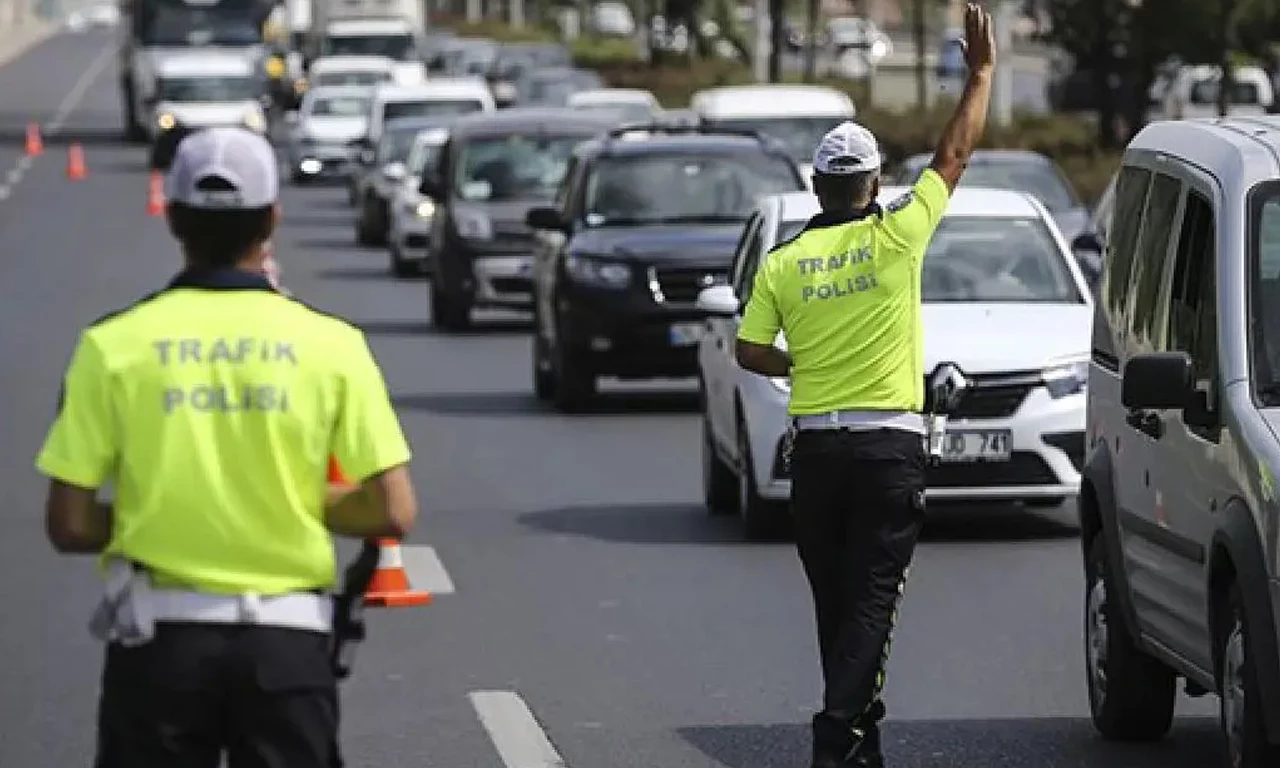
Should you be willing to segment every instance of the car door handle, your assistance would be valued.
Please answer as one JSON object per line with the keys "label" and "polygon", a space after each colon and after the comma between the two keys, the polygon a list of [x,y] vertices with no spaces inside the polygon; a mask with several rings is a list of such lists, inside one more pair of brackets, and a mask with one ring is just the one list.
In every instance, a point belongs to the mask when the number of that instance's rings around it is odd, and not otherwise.
{"label": "car door handle", "polygon": [[1164,423],[1162,417],[1155,413],[1147,411],[1130,411],[1126,417],[1126,423],[1133,428],[1147,435],[1156,441],[1162,438],[1164,430]]}

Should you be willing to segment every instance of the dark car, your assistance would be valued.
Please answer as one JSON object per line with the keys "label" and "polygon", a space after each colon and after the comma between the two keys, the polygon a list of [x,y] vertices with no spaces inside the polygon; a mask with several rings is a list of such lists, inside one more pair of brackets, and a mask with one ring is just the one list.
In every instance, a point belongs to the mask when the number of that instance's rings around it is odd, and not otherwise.
{"label": "dark car", "polygon": [[569,67],[571,63],[571,53],[562,45],[551,43],[511,43],[502,45],[485,76],[492,90],[495,101],[500,108],[514,105],[518,99],[517,83],[530,72],[540,69]]}
{"label": "dark car", "polygon": [[[973,153],[961,179],[962,186],[1013,190],[1029,194],[1039,200],[1049,212],[1065,238],[1070,242],[1084,227],[1090,214],[1053,160],[1039,153],[1023,150],[978,150]],[[931,154],[917,154],[903,161],[896,183],[911,186],[932,160]]]}
{"label": "dark car", "polygon": [[619,124],[611,117],[563,109],[514,109],[465,117],[454,123],[434,174],[424,171],[420,191],[435,204],[431,236],[435,276],[431,282],[431,310],[433,325],[446,330],[460,330],[470,323],[472,307],[529,308],[531,301],[530,271],[536,239],[526,225],[526,213],[535,206],[550,204],[559,188],[573,153],[579,144]]}
{"label": "dark car", "polygon": [[442,117],[422,117],[418,118],[397,118],[386,123],[381,137],[374,151],[363,150],[356,156],[356,166],[353,170],[354,199],[356,204],[355,233],[359,245],[385,245],[390,227],[390,207],[397,185],[403,183],[410,174],[406,164],[415,139],[421,131],[449,127],[454,118]]}
{"label": "dark car", "polygon": [[634,379],[695,376],[697,370],[696,345],[707,316],[694,305],[700,290],[724,281],[743,226],[761,195],[806,190],[800,171],[781,143],[758,135],[716,133],[711,128],[663,124],[639,130],[630,125],[579,147],[554,206],[530,210],[528,224],[539,231],[541,243],[534,265],[535,329],[532,354],[534,387],[539,399],[552,399],[560,410],[574,410],[593,396],[598,375]]}
{"label": "dark car", "polygon": [[567,67],[554,67],[534,70],[528,73],[516,83],[517,101],[522,106],[567,107],[570,95],[577,92],[604,88],[605,84],[598,74],[592,71]]}

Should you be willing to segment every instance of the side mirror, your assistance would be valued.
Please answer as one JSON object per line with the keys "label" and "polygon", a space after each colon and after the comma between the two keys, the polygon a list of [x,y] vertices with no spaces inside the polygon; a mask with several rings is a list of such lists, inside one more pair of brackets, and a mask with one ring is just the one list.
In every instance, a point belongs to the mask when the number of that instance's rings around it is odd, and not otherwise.
{"label": "side mirror", "polygon": [[407,175],[407,168],[403,162],[391,162],[386,164],[382,168],[382,173],[388,179],[395,181],[403,180]]}
{"label": "side mirror", "polygon": [[284,121],[287,125],[294,126],[298,124],[300,118],[298,112],[290,110],[284,114]]}
{"label": "side mirror", "polygon": [[1124,365],[1121,389],[1121,400],[1124,407],[1137,410],[1184,409],[1193,403],[1194,380],[1191,359],[1186,352],[1163,352],[1140,355],[1132,358]]}
{"label": "side mirror", "polygon": [[740,309],[741,304],[732,286],[726,285],[716,285],[701,290],[697,296],[695,304],[696,308],[712,316],[725,317],[734,317]]}
{"label": "side mirror", "polygon": [[1076,236],[1071,243],[1071,247],[1073,251],[1091,253],[1100,255],[1103,251],[1103,246],[1097,234],[1092,232],[1085,232]]}
{"label": "side mirror", "polygon": [[568,227],[566,222],[556,208],[540,207],[529,210],[526,216],[526,224],[533,230],[567,231]]}
{"label": "side mirror", "polygon": [[443,196],[442,182],[438,175],[429,171],[422,174],[418,189],[419,193],[423,196],[430,199],[437,200]]}

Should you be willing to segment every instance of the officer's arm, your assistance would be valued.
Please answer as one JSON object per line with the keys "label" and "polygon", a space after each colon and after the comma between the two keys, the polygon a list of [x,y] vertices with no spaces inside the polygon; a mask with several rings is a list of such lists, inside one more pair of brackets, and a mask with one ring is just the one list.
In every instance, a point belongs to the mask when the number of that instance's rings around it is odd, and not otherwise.
{"label": "officer's arm", "polygon": [[349,364],[345,367],[338,413],[330,452],[355,485],[349,494],[330,494],[325,512],[326,525],[334,534],[362,538],[385,536],[402,537],[410,531],[417,517],[417,503],[407,466],[411,455],[389,397],[383,377],[362,334],[351,351]]}
{"label": "officer's arm", "polygon": [[774,274],[777,262],[769,254],[765,259],[754,279],[753,289],[740,325],[735,346],[735,356],[738,363],[743,369],[762,375],[776,377],[789,375],[791,360],[787,353],[776,347],[774,343],[781,328],[781,314],[777,304],[774,286]]}
{"label": "officer's arm", "polygon": [[106,481],[116,463],[118,455],[118,434],[111,397],[112,377],[98,348],[87,334],[81,337],[65,377],[56,417],[37,460],[37,469],[50,479],[45,507],[47,537],[57,551],[65,553],[97,553],[105,548],[111,538],[112,518],[110,507],[97,502],[97,491]]}
{"label": "officer's arm", "polygon": [[931,166],[944,181],[949,191],[954,191],[977,143],[983,134],[987,117],[994,70],[993,36],[990,14],[972,6],[966,16],[966,43],[970,68],[964,90],[953,116],[942,133]]}

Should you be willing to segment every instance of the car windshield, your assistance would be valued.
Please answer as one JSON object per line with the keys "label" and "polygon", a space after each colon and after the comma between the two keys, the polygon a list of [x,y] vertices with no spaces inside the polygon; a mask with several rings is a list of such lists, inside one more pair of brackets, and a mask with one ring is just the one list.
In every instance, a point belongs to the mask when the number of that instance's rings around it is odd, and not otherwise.
{"label": "car windshield", "polygon": [[1251,311],[1255,337],[1252,350],[1257,390],[1265,401],[1272,405],[1280,404],[1280,186],[1273,182],[1259,188],[1258,201],[1251,239],[1252,286]]}
{"label": "car windshield", "polygon": [[182,47],[214,45],[229,46],[249,46],[261,44],[263,40],[260,28],[230,11],[220,11],[215,8],[195,8],[181,4],[156,4],[150,7],[150,15],[141,21],[144,26],[141,43],[147,46],[169,46]]}
{"label": "car windshield", "polygon": [[426,168],[433,167],[438,163],[444,143],[439,141],[419,141],[414,144],[406,162],[411,174],[421,176]]}
{"label": "car windshield", "polygon": [[157,92],[160,101],[177,102],[220,102],[249,101],[257,98],[261,90],[257,81],[250,77],[178,77],[159,80]]}
{"label": "car windshield", "polygon": [[327,39],[326,50],[327,55],[340,56],[383,56],[400,61],[408,61],[417,57],[414,38],[407,34],[397,34],[395,35],[372,35],[332,36]]}
{"label": "car windshield", "polygon": [[583,135],[514,134],[509,136],[476,138],[468,141],[463,149],[454,185],[454,194],[468,201],[550,200],[554,196],[565,174],[569,160],[575,148],[588,137]]}
{"label": "car windshield", "polygon": [[398,129],[386,132],[379,141],[377,153],[378,163],[382,165],[393,162],[406,162],[414,141],[421,129]]}
{"label": "car windshield", "polygon": [[340,96],[316,98],[312,105],[310,115],[316,117],[366,117],[368,109],[369,99],[356,96]]}
{"label": "car windshield", "polygon": [[582,91],[599,89],[603,83],[595,73],[574,72],[557,75],[541,75],[527,81],[526,92],[528,101],[542,105],[564,106],[572,94]]}
{"label": "car windshield", "polygon": [[[1190,102],[1199,105],[1217,105],[1220,97],[1221,86],[1219,79],[1205,79],[1194,84],[1190,90]],[[1234,80],[1229,94],[1232,105],[1241,106],[1253,106],[1261,103],[1261,95],[1257,84],[1239,80]]]}
{"label": "car windshield", "polygon": [[383,108],[383,120],[411,117],[449,117],[482,111],[484,106],[479,100],[468,99],[466,100],[432,100],[405,102],[390,102],[385,104]]}
{"label": "car windshield", "polygon": [[361,86],[366,87],[392,81],[392,74],[387,71],[333,71],[316,74],[315,86]]}
{"label": "car windshield", "polygon": [[[971,160],[962,175],[960,186],[972,188],[980,187],[1009,190],[1030,194],[1041,202],[1050,212],[1059,212],[1076,207],[1078,199],[1054,167],[1044,162],[1034,160],[1000,159],[975,158]],[[912,184],[929,161],[925,159],[914,165],[910,173]]]}
{"label": "car windshield", "polygon": [[780,142],[793,160],[800,164],[810,162],[815,148],[827,131],[847,119],[840,117],[771,117],[706,120],[708,126],[735,131],[750,131],[769,136]]}
{"label": "car windshield", "polygon": [[922,280],[922,296],[925,303],[994,302],[1079,303],[1082,299],[1063,254],[1043,220],[1030,217],[991,217],[953,216],[944,218],[934,235],[926,252]]}
{"label": "car windshield", "polygon": [[749,152],[723,153],[650,154],[609,158],[602,161],[588,182],[586,194],[587,226],[610,226],[686,222],[729,222],[746,221],[760,196],[798,190],[800,182],[792,165],[780,156]]}

